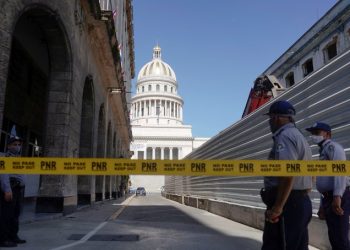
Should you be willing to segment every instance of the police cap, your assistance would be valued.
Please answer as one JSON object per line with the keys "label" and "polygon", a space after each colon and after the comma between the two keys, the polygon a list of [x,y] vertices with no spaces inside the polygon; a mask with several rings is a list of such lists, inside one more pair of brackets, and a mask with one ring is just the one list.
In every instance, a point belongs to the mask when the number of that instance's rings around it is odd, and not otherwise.
{"label": "police cap", "polygon": [[322,130],[327,132],[331,132],[331,127],[327,124],[323,122],[316,122],[316,123],[311,126],[311,127],[305,129],[310,132],[317,130]]}
{"label": "police cap", "polygon": [[288,101],[282,100],[278,101],[276,101],[273,103],[271,105],[268,113],[265,113],[265,115],[271,115],[288,116],[292,116],[296,115],[296,113],[295,109],[292,104],[291,105]]}

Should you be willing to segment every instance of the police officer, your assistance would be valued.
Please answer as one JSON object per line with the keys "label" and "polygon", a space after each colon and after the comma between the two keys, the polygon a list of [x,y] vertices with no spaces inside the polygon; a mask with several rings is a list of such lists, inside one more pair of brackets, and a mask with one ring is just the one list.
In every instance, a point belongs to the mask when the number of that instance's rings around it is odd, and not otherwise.
{"label": "police officer", "polygon": [[[348,236],[349,232],[350,199],[350,193],[349,189],[350,183],[349,177],[345,176],[321,176],[316,178],[316,188],[321,194],[321,200],[318,215],[320,219],[325,219],[328,227],[328,235],[333,250],[348,250],[350,249]],[[317,122],[306,130],[312,133],[311,137],[312,141],[320,147],[320,160],[346,160],[345,150],[342,146],[331,139],[331,127],[327,124],[323,122]]]}
{"label": "police officer", "polygon": [[[307,227],[312,215],[312,206],[308,193],[312,187],[312,177],[301,176],[293,177],[288,176],[284,177],[264,177],[264,187],[261,191],[261,195],[262,199],[267,206],[265,214],[265,220],[262,250],[279,250],[283,249],[292,250],[303,250],[308,249],[308,232]],[[312,156],[310,147],[304,137],[294,124],[295,109],[288,101],[275,101],[271,106],[268,113],[270,129],[273,134],[273,146],[270,152],[269,160],[310,160]]]}
{"label": "police officer", "polygon": [[[19,217],[22,203],[24,195],[25,184],[24,183],[24,175],[8,174],[4,174],[0,175],[1,193],[0,197],[1,201],[0,234],[0,247],[15,247],[19,244],[25,243],[26,241],[18,237],[19,225]],[[22,139],[16,136],[11,136],[8,140],[7,148],[6,157],[21,157]]]}

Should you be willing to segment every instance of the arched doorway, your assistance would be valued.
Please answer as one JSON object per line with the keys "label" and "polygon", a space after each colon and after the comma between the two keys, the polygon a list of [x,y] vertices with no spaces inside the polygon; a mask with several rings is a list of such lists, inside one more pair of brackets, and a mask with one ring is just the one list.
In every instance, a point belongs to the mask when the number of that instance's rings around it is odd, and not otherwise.
{"label": "arched doorway", "polygon": [[[99,111],[98,126],[97,151],[95,155],[99,158],[104,158],[105,148],[105,114],[104,105],[103,103],[100,107]],[[103,194],[104,184],[103,186],[104,180],[104,176],[96,176],[95,187],[95,200],[100,202],[103,198]]]}
{"label": "arched doorway", "polygon": [[84,88],[83,93],[82,108],[81,115],[80,138],[79,157],[93,157],[93,133],[94,111],[94,94],[92,77],[88,76],[85,80]]}
{"label": "arched doorway", "polygon": [[[80,134],[79,157],[93,157],[93,133],[94,111],[94,93],[92,76],[86,77],[83,92],[81,117]],[[78,176],[78,205],[91,204],[92,200],[92,193],[96,193],[93,189],[93,176]]]}
{"label": "arched doorway", "polygon": [[[8,19],[17,21],[13,26],[8,27],[11,21],[0,24],[1,30],[11,30],[11,44],[1,48],[11,48],[8,66],[6,82],[0,81],[0,89],[7,90],[0,94],[0,107],[5,107],[0,112],[0,119],[2,132],[8,131],[12,124],[16,124],[18,130],[25,141],[22,155],[29,156],[66,156],[68,149],[66,131],[67,124],[62,124],[62,120],[66,122],[69,118],[69,114],[64,112],[71,104],[63,99],[69,97],[72,83],[71,51],[64,27],[57,13],[42,5],[30,5],[22,9],[18,8],[18,12],[9,13]],[[76,177],[58,176],[46,176],[30,175],[27,179],[26,197],[34,197],[38,196],[36,209],[41,212],[64,211],[64,196],[76,196],[76,190],[71,188],[73,184],[67,189],[71,193],[63,193],[62,184],[73,183]],[[3,55],[0,55],[0,61],[4,59]],[[14,15],[21,13],[19,17]],[[60,114],[59,110],[64,110]]]}

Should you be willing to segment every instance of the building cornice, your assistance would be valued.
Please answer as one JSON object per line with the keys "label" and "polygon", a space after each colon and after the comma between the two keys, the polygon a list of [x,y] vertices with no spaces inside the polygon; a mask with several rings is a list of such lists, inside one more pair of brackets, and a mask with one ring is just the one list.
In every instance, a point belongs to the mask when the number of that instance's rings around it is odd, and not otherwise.
{"label": "building cornice", "polygon": [[177,81],[170,77],[162,76],[146,76],[137,81],[137,85],[144,84],[142,83],[157,82],[166,82],[172,84],[174,84],[176,86],[178,85]]}
{"label": "building cornice", "polygon": [[182,98],[180,96],[176,95],[169,95],[162,93],[156,93],[156,92],[152,94],[138,94],[132,97],[131,101],[134,102],[138,100],[146,99],[144,100],[153,99],[166,99],[170,101],[172,100],[176,100],[180,102],[182,104],[184,104],[184,102]]}
{"label": "building cornice", "polygon": [[132,20],[133,20],[133,11],[132,0],[126,0],[126,5],[127,23],[128,37],[129,51],[130,65],[131,73],[131,77],[134,78],[135,76],[135,61],[134,42],[134,32]]}
{"label": "building cornice", "polygon": [[151,140],[168,141],[192,141],[196,138],[190,137],[181,137],[161,136],[134,136],[133,139],[133,141],[138,140]]}

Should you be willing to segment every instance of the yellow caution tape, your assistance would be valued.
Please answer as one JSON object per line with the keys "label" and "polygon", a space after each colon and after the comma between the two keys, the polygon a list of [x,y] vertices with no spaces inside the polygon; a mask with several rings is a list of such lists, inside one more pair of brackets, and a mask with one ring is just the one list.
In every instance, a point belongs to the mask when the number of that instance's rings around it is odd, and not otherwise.
{"label": "yellow caution tape", "polygon": [[17,174],[67,175],[168,175],[191,176],[333,176],[346,175],[350,176],[350,161],[291,161],[285,160],[281,161],[261,160],[141,160],[119,159],[93,158],[34,158],[22,157],[18,158],[12,157],[0,157],[0,174],[10,173]]}

